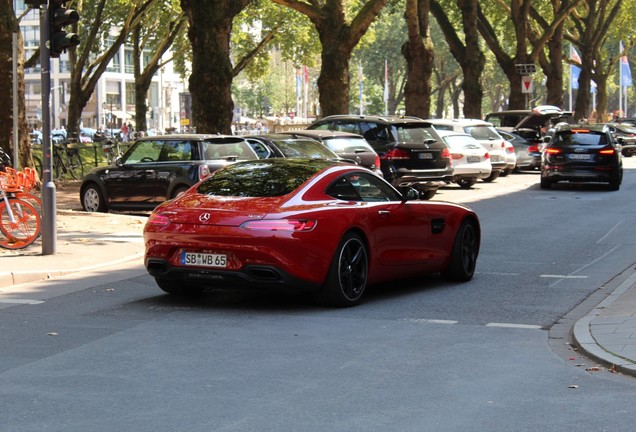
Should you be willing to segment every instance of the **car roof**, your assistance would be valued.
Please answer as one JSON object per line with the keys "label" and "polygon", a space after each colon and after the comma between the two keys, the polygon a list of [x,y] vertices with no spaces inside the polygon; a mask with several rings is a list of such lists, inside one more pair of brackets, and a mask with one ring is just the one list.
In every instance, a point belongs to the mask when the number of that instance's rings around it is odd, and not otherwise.
{"label": "car roof", "polygon": [[136,139],[136,141],[155,141],[160,140],[164,141],[177,140],[181,140],[200,141],[214,139],[232,139],[236,141],[245,140],[240,136],[231,135],[215,134],[172,134],[168,135],[158,135],[141,137]]}
{"label": "car roof", "polygon": [[469,126],[493,126],[493,124],[480,119],[427,119],[427,121],[434,125],[436,124],[443,125],[448,125]]}
{"label": "car roof", "polygon": [[283,132],[282,134],[291,136],[296,137],[307,137],[320,139],[321,138],[330,137],[334,137],[353,138],[364,139],[361,135],[353,133],[339,131],[325,130],[301,130],[299,131],[293,131]]}
{"label": "car roof", "polygon": [[571,131],[575,130],[581,132],[588,130],[591,132],[609,132],[607,125],[603,124],[596,124],[588,125],[560,123],[555,126],[555,133],[567,131]]}
{"label": "car roof", "polygon": [[388,115],[384,116],[376,115],[349,115],[342,114],[338,115],[333,115],[324,117],[316,121],[315,123],[319,123],[331,120],[356,120],[365,121],[388,124],[399,124],[416,122],[421,123],[428,123],[427,121],[418,117],[410,116],[392,116]]}

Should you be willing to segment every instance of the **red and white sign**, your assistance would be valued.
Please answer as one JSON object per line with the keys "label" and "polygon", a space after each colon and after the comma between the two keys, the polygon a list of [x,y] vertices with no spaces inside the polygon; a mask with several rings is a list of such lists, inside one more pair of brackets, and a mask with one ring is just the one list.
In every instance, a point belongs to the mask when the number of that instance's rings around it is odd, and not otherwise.
{"label": "red and white sign", "polygon": [[522,93],[532,93],[533,91],[533,84],[532,77],[530,76],[524,76],[526,75],[522,76]]}

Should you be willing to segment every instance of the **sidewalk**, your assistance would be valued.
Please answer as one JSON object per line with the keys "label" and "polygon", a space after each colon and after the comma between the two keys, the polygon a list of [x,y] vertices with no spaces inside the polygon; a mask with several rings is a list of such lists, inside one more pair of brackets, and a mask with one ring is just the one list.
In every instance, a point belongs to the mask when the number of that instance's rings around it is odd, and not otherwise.
{"label": "sidewalk", "polygon": [[583,354],[606,366],[612,371],[623,373],[636,377],[636,270],[625,280],[609,295],[585,316],[576,322],[573,329],[573,336],[575,344]]}
{"label": "sidewalk", "polygon": [[142,232],[147,217],[107,213],[88,213],[77,210],[57,210],[56,217],[56,231],[55,254],[42,255],[42,236],[26,249],[14,250],[0,249],[0,294],[2,287],[37,281],[107,266],[127,261],[137,261],[142,265],[144,252]]}
{"label": "sidewalk", "polygon": [[[33,282],[114,265],[125,262],[137,263],[142,267],[144,249],[142,235],[146,217],[112,213],[87,213],[81,210],[74,191],[69,191],[67,201],[62,200],[57,212],[56,221],[57,231],[56,254],[42,255],[42,238],[38,239],[33,245],[21,250],[10,250],[0,249],[0,295],[4,287]],[[572,331],[574,342],[580,352],[613,371],[636,376],[636,268],[632,273],[608,296],[590,312],[576,322]],[[59,208],[73,208],[67,210]]]}

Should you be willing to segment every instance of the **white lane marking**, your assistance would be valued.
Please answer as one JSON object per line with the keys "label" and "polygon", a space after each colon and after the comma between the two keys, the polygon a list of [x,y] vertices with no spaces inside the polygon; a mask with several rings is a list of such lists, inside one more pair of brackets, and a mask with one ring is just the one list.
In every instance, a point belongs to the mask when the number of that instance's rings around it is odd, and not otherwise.
{"label": "white lane marking", "polygon": [[43,301],[27,299],[1,299],[0,297],[0,303],[17,304],[28,304],[32,305],[41,304],[45,302]]}
{"label": "white lane marking", "polygon": [[584,279],[588,278],[588,276],[578,275],[559,275],[543,274],[545,275],[540,275],[541,278],[549,278],[568,279]]}
{"label": "white lane marking", "polygon": [[541,326],[535,325],[524,324],[504,323],[489,323],[485,325],[487,326],[485,327],[498,327],[509,328],[530,329],[541,329]]}
{"label": "white lane marking", "polygon": [[496,272],[476,272],[479,274],[489,275],[504,276],[519,276],[519,273],[514,273]]}
{"label": "white lane marking", "polygon": [[602,237],[599,240],[598,239],[596,243],[599,244],[603,241],[624,222],[621,220],[613,227]]}
{"label": "white lane marking", "polygon": [[454,320],[449,320],[429,319],[406,319],[406,321],[416,323],[420,323],[441,324],[456,324],[459,322]]}

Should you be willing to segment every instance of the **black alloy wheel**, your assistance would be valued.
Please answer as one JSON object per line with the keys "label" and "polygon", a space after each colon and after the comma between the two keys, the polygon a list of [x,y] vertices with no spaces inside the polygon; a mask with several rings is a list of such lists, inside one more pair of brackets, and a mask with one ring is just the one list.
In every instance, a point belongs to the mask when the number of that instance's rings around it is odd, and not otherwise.
{"label": "black alloy wheel", "polygon": [[473,220],[468,219],[463,221],[458,231],[454,242],[448,267],[442,271],[442,276],[446,279],[452,281],[465,282],[470,280],[473,276],[476,268],[476,264],[479,251],[479,237],[477,225]]}

